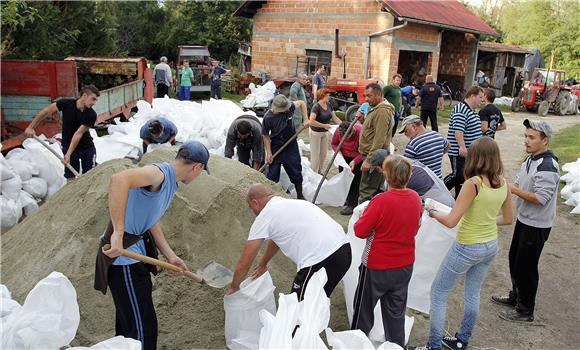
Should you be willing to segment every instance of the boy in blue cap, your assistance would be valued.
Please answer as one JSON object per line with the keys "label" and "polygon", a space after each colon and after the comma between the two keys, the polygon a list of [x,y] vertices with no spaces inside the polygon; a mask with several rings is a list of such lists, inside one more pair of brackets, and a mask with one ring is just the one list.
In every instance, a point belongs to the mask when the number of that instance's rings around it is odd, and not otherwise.
{"label": "boy in blue cap", "polygon": [[[178,182],[188,184],[198,177],[204,169],[208,172],[209,152],[204,145],[196,141],[181,144],[175,160],[122,171],[111,176],[109,188],[109,207],[111,222],[101,239],[101,250],[98,252],[95,277],[95,289],[106,293],[107,285],[111,290],[116,310],[116,335],[120,335],[141,341],[143,350],[156,350],[157,334],[157,320],[152,299],[152,284],[149,272],[156,274],[156,270],[150,265],[122,256],[120,251],[124,248],[140,254],[156,257],[158,248],[170,264],[187,269],[185,264],[170,247],[161,228],[160,220],[170,205],[178,188]],[[107,251],[102,247],[108,243],[112,246]]]}

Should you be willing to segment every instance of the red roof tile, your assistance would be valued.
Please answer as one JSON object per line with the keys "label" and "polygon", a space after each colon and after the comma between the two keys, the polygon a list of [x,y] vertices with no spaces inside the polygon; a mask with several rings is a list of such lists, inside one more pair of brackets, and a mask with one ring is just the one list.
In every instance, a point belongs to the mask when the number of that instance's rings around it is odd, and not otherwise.
{"label": "red roof tile", "polygon": [[497,32],[458,1],[454,0],[440,0],[436,1],[430,0],[383,0],[383,5],[397,17],[401,17],[410,21],[416,20],[420,22],[425,22],[435,25],[447,26],[462,31],[499,36]]}

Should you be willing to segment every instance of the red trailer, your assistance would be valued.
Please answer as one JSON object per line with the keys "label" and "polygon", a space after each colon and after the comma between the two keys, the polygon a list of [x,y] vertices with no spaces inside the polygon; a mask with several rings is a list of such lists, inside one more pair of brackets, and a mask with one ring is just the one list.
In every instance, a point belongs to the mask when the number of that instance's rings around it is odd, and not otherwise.
{"label": "red trailer", "polygon": [[[114,77],[112,86],[99,86],[101,95],[97,104],[93,107],[98,114],[97,123],[101,123],[118,116],[129,117],[138,100],[143,99],[152,103],[154,85],[151,72],[145,58],[70,57],[62,61],[1,60],[1,100],[0,104],[2,121],[1,133],[2,139],[2,152],[21,145],[20,135],[40,110],[57,99],[69,97],[74,98],[78,97],[78,91],[87,80],[106,81],[103,77]],[[60,116],[56,113],[43,121],[36,130],[38,134],[44,134],[50,138],[61,131]]]}

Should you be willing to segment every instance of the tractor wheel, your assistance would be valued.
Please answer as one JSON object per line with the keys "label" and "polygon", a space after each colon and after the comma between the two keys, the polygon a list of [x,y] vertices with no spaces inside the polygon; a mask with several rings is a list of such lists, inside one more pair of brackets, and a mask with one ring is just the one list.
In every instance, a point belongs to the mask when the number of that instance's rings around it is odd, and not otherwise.
{"label": "tractor wheel", "polygon": [[511,107],[511,111],[514,112],[520,112],[521,108],[521,98],[517,97],[515,97],[512,102]]}
{"label": "tractor wheel", "polygon": [[351,122],[356,118],[356,113],[358,110],[360,106],[361,105],[356,104],[349,107],[348,108],[345,113],[345,117],[346,121]]}
{"label": "tractor wheel", "polygon": [[545,100],[541,102],[538,107],[538,113],[539,115],[544,117],[547,116],[549,109],[549,102]]}
{"label": "tractor wheel", "polygon": [[555,109],[554,107],[555,112],[559,115],[566,115],[567,113],[572,100],[570,93],[567,91],[560,91],[556,99],[555,104]]}

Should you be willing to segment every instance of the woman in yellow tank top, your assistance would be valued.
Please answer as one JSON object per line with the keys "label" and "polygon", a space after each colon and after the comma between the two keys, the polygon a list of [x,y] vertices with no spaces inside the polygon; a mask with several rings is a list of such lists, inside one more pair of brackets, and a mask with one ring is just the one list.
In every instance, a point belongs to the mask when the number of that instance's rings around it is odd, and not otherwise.
{"label": "woman in yellow tank top", "polygon": [[[442,344],[451,349],[466,349],[478,317],[481,287],[491,264],[498,252],[497,225],[508,225],[513,223],[514,218],[510,191],[505,180],[502,176],[502,165],[499,148],[495,141],[488,137],[482,137],[473,143],[468,151],[465,168],[465,181],[455,205],[447,216],[438,212],[433,208],[426,208],[430,216],[449,228],[459,225],[457,238],[440,267],[431,287],[430,326],[430,334],[428,344],[414,349],[441,349]],[[465,276],[464,303],[464,315],[460,329],[453,337],[443,337],[447,298],[460,276]]]}

